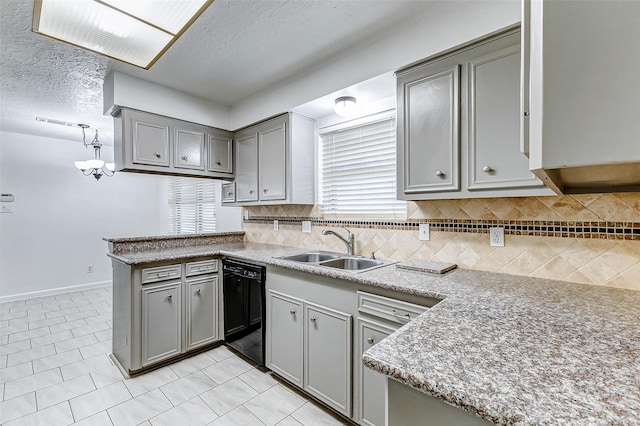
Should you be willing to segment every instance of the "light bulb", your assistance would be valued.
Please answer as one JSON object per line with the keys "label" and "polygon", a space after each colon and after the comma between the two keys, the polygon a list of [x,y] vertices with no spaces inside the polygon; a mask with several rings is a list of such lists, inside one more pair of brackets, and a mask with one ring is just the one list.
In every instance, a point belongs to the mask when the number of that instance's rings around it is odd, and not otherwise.
{"label": "light bulb", "polygon": [[342,117],[348,117],[353,115],[356,111],[356,97],[345,96],[344,97],[340,97],[335,100],[334,110],[336,114]]}
{"label": "light bulb", "polygon": [[91,168],[99,169],[103,167],[105,163],[103,160],[93,159],[85,161],[86,162],[90,169]]}
{"label": "light bulb", "polygon": [[86,161],[75,161],[74,163],[75,165],[78,169],[83,171],[89,168],[88,162]]}

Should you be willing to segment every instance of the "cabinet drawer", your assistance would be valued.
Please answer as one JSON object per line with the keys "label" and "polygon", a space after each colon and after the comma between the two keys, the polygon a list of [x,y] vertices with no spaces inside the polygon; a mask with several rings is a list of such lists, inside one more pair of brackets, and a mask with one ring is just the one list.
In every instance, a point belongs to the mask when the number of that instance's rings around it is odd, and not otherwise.
{"label": "cabinet drawer", "polygon": [[214,260],[209,260],[194,262],[190,262],[186,264],[186,276],[188,277],[196,275],[211,273],[218,271],[218,264],[217,260],[213,259]]}
{"label": "cabinet drawer", "polygon": [[390,321],[402,324],[414,319],[428,309],[427,307],[414,304],[398,300],[359,291],[357,294],[358,306],[358,312],[367,314]]}
{"label": "cabinet drawer", "polygon": [[179,278],[181,277],[181,264],[173,265],[142,269],[142,284],[150,283],[172,279]]}

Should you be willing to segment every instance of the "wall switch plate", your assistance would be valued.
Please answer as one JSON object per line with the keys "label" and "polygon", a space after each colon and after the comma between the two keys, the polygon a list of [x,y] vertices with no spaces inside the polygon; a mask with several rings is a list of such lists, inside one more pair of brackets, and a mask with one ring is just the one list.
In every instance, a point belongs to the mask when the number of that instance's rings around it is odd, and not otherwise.
{"label": "wall switch plate", "polygon": [[279,227],[279,225],[278,220],[274,220],[273,223],[273,227],[274,231],[278,231]]}
{"label": "wall switch plate", "polygon": [[495,247],[503,247],[505,246],[504,239],[504,228],[502,227],[492,227],[489,229],[490,241],[490,246]]}
{"label": "wall switch plate", "polygon": [[0,205],[0,213],[13,213],[13,205],[9,203],[10,204],[6,204],[4,203]]}
{"label": "wall switch plate", "polygon": [[429,224],[427,223],[425,224],[419,224],[419,240],[422,241],[426,241],[430,240],[430,231]]}
{"label": "wall switch plate", "polygon": [[311,221],[302,221],[302,232],[307,233],[311,233]]}

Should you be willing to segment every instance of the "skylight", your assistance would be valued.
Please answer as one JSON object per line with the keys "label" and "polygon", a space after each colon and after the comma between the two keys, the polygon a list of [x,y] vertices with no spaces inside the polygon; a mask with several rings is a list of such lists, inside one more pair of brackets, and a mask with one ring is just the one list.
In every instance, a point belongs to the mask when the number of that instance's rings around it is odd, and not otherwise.
{"label": "skylight", "polygon": [[55,39],[66,42],[148,70],[206,9],[214,0],[36,0],[34,8],[33,31]]}

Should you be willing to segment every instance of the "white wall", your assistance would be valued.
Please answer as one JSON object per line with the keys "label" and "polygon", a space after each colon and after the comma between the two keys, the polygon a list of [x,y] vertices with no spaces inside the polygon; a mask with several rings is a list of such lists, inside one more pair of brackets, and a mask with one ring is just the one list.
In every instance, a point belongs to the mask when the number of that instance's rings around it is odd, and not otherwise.
{"label": "white wall", "polygon": [[352,46],[335,56],[324,61],[315,68],[304,70],[284,84],[270,88],[233,106],[231,113],[231,129],[236,129],[278,113],[288,111],[295,107],[325,95],[385,73],[399,69],[407,65],[511,25],[520,23],[520,0],[456,0],[450,1],[434,2],[429,12],[399,24],[358,45]]}
{"label": "white wall", "polygon": [[[73,161],[91,158],[92,150],[84,148],[80,140],[71,141],[4,132],[0,132],[0,192],[15,194],[14,213],[0,214],[0,298],[25,293],[38,292],[111,280],[111,261],[106,255],[109,246],[101,238],[108,237],[167,234],[166,178],[160,176],[120,173],[111,178],[103,177],[100,181],[82,175],[73,165]],[[104,146],[102,156],[106,160],[113,159],[112,147]],[[93,273],[87,273],[87,265],[93,265]]]}

